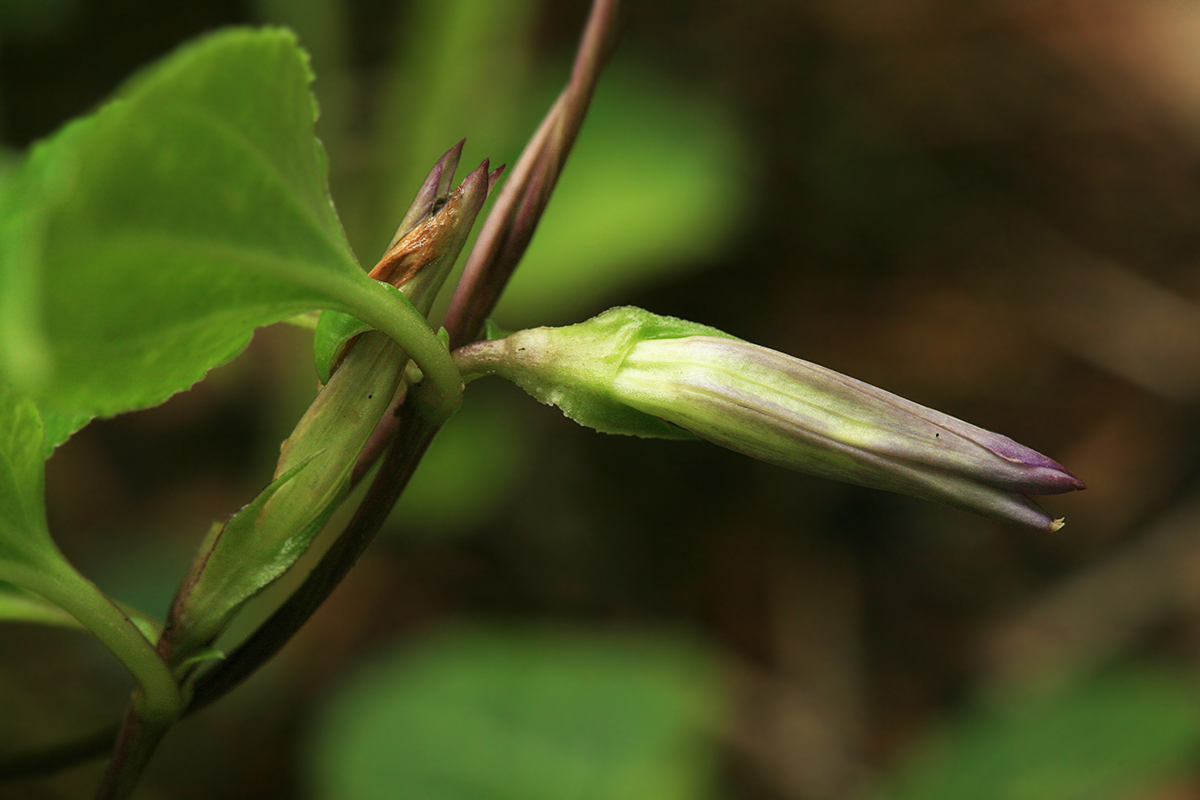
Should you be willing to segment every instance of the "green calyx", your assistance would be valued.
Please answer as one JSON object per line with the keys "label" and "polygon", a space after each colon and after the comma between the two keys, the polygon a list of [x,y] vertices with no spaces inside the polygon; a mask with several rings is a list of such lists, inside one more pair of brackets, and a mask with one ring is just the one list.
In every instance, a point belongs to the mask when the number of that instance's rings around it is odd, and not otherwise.
{"label": "green calyx", "polygon": [[616,307],[582,323],[556,328],[545,327],[520,331],[501,339],[480,342],[458,349],[454,358],[466,381],[491,373],[512,381],[541,402],[558,407],[569,419],[600,432],[652,438],[693,439],[695,435],[673,424],[628,406],[614,395],[613,388],[618,371],[635,346],[643,341],[703,335],[734,338],[714,328],[677,318],[657,315],[637,307]]}
{"label": "green calyx", "polygon": [[515,382],[540,401],[558,406],[571,419],[602,432],[678,438],[699,437],[742,454],[797,471],[919,497],[1036,529],[1054,531],[1062,524],[1029,498],[1028,494],[1053,494],[1085,488],[1083,482],[1058,463],[1014,441],[822,367],[703,326],[630,308],[618,308],[576,326],[530,330],[459,350],[455,362],[465,375],[498,374]]}
{"label": "green calyx", "polygon": [[403,375],[407,356],[393,341],[376,331],[363,335],[310,407],[290,437],[283,444],[273,483],[225,524],[214,527],[173,604],[166,631],[172,665],[193,664],[192,658],[212,644],[244,604],[294,565],[345,497],[358,456],[394,397]]}

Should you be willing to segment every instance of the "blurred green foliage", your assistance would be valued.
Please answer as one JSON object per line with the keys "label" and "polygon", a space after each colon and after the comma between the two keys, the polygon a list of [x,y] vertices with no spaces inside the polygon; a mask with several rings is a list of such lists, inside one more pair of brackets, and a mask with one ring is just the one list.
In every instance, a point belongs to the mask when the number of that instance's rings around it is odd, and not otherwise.
{"label": "blurred green foliage", "polygon": [[918,747],[905,765],[898,769],[888,800],[1117,800],[1141,796],[1149,789],[1186,773],[1200,751],[1200,690],[1194,676],[1175,670],[1136,667],[1044,691],[1007,691],[942,729]]}
{"label": "blurred green foliage", "polygon": [[19,36],[26,37],[43,35],[60,27],[75,11],[81,0],[0,0],[0,32],[8,30]]}
{"label": "blurred green foliage", "polygon": [[712,793],[712,762],[705,733],[717,722],[720,694],[711,659],[699,649],[666,639],[557,630],[465,628],[445,630],[423,641],[382,654],[343,683],[329,699],[313,730],[311,767],[317,797],[344,800],[382,800],[402,795],[432,800],[700,800]]}
{"label": "blurred green foliage", "polygon": [[528,440],[530,432],[523,419],[503,397],[478,397],[473,393],[443,429],[418,468],[395,510],[393,532],[406,534],[417,533],[442,535],[471,532],[483,525],[504,505],[511,502],[526,473],[532,449]]}
{"label": "blurred green foliage", "polygon": [[752,176],[744,135],[722,104],[675,85],[646,64],[617,63],[605,74],[576,147],[535,238],[500,305],[497,321],[509,328],[576,322],[635,291],[710,264],[729,244],[752,210],[749,201]]}

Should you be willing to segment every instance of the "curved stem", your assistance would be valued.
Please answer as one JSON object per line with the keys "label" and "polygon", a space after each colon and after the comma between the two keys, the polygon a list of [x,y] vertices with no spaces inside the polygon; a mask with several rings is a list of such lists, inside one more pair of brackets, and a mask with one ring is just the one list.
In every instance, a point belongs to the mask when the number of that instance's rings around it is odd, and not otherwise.
{"label": "curved stem", "polygon": [[421,370],[433,393],[429,399],[431,411],[442,421],[449,418],[462,402],[463,382],[446,348],[417,309],[379,282],[367,278],[367,283],[357,283],[341,287],[340,297],[346,304],[345,310],[395,340]]}
{"label": "curved stem", "polygon": [[502,365],[509,354],[509,345],[502,339],[489,340],[483,339],[458,348],[452,352],[453,360],[465,383],[469,382],[496,372],[497,365]]}
{"label": "curved stem", "polygon": [[0,578],[34,592],[59,606],[73,616],[110,650],[131,672],[138,683],[137,712],[146,719],[161,722],[168,722],[179,718],[184,708],[184,702],[173,674],[135,624],[100,590],[66,563],[35,568],[9,562],[0,562]]}

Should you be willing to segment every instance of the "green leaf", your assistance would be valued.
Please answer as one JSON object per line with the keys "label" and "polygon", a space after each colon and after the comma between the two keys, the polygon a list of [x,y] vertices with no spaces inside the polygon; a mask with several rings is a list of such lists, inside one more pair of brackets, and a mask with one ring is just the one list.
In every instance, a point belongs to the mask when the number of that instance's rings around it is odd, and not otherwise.
{"label": "green leaf", "polygon": [[[65,598],[82,600],[98,591],[84,580],[65,559],[50,535],[45,514],[44,489],[45,446],[42,421],[35,404],[0,379],[0,618],[61,622],[63,612],[54,611]],[[25,592],[30,588],[43,593],[49,585],[58,594],[48,599]]]}
{"label": "green leaf", "polygon": [[37,569],[52,563],[60,563],[62,558],[49,533],[44,512],[44,468],[42,424],[34,403],[21,396],[9,385],[0,380],[0,570],[4,569],[3,561],[26,568]]}
{"label": "green leaf", "polygon": [[351,315],[335,311],[326,311],[320,315],[314,336],[314,359],[319,379],[323,382],[328,381],[346,346],[352,339],[372,328]]}
{"label": "green leaf", "polygon": [[1049,693],[1011,695],[989,705],[923,744],[899,771],[889,800],[1042,800],[1111,800],[1146,795],[1147,790],[1188,770],[1200,745],[1200,693],[1193,676],[1142,667]]}
{"label": "green leaf", "polygon": [[91,414],[86,412],[76,412],[62,411],[52,408],[40,408],[39,412],[41,416],[44,431],[43,452],[44,458],[48,459],[57,447],[64,443],[76,432],[84,427],[95,417]]}
{"label": "green leaf", "polygon": [[400,796],[442,800],[696,800],[711,794],[712,763],[702,731],[718,706],[711,661],[694,650],[669,642],[561,631],[492,631],[469,629],[445,634],[423,645],[394,652],[357,676],[332,698],[316,732],[314,766],[318,797],[369,800]]}
{"label": "green leaf", "polygon": [[[36,406],[0,379],[0,581],[31,591],[67,612],[105,644],[127,666],[140,685],[140,711],[152,719],[173,719],[180,712],[182,700],[173,678],[153,648],[150,637],[156,637],[156,624],[135,612],[123,611],[68,563],[49,536],[44,509],[44,456],[42,427]],[[10,614],[22,613],[27,621],[38,615],[46,622],[47,608],[18,610],[20,595],[11,593],[0,602]]]}
{"label": "green leaf", "polygon": [[347,296],[368,280],[351,255],[327,193],[325,157],[312,132],[315,109],[308,87],[312,75],[290,32],[235,30],[217,34],[185,47],[129,83],[117,100],[35,148],[0,206],[0,368],[45,406],[103,415],[155,405],[243,350],[254,328],[314,308],[347,307],[333,298]]}

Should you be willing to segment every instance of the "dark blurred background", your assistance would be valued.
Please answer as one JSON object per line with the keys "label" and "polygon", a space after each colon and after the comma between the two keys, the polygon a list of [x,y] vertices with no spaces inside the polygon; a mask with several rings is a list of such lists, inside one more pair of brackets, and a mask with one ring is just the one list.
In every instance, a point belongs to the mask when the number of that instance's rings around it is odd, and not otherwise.
{"label": "dark blurred background", "polygon": [[[696,320],[860,378],[1018,440],[1068,465],[1090,488],[1044,503],[1067,527],[1038,535],[914,500],[788,473],[699,443],[651,442],[591,434],[505,385],[475,384],[386,531],[322,611],[265,672],[169,737],[138,796],[149,798],[589,798],[1199,798],[1200,706],[1195,701],[1200,653],[1200,261],[1200,7],[1189,0],[740,0],[628,0],[620,46],[526,265],[496,316],[503,327],[575,322],[618,303]],[[335,201],[361,261],[372,264],[426,170],[457,139],[468,137],[465,161],[513,162],[564,77],[588,8],[584,0],[537,2],[2,0],[0,26],[0,135],[10,164],[27,145],[101,102],[134,72],[192,37],[231,24],[289,23],[312,52]],[[248,353],[160,408],[90,425],[50,460],[47,495],[52,529],[68,556],[108,592],[160,615],[207,526],[250,500],[269,478],[279,444],[315,392],[308,333],[282,327],[260,331]],[[77,634],[13,625],[0,628],[0,749],[50,744],[102,727],[118,714],[129,686],[109,657]],[[98,769],[95,764],[0,789],[0,797],[85,797]]]}

